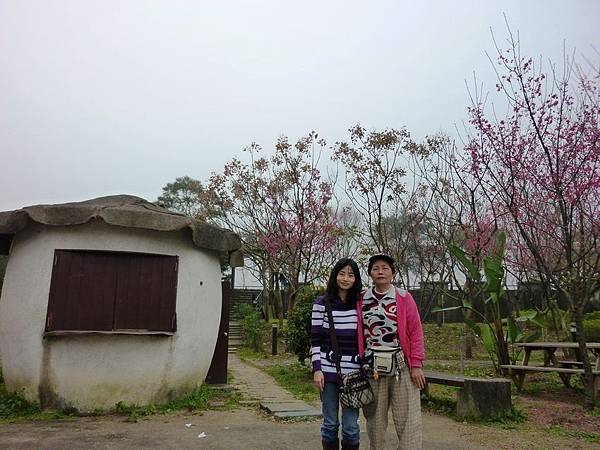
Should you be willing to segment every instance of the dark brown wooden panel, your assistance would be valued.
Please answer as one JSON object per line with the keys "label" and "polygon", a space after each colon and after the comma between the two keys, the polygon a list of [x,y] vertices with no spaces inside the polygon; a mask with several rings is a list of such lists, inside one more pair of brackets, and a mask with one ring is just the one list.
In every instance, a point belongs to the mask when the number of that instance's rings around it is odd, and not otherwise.
{"label": "dark brown wooden panel", "polygon": [[79,286],[80,262],[76,254],[69,252],[56,250],[54,256],[49,303],[47,318],[47,330],[67,330],[76,329],[76,320],[74,317],[74,312],[76,308],[76,300],[79,295]]}
{"label": "dark brown wooden panel", "polygon": [[[65,323],[64,304],[66,301],[64,294],[66,291],[66,275],[68,271],[67,265],[69,264],[68,255],[64,258],[60,258],[60,252],[57,250],[54,255],[49,296],[45,331],[59,330],[64,329]],[[58,263],[60,259],[60,264]]]}
{"label": "dark brown wooden panel", "polygon": [[63,330],[110,330],[112,326],[114,295],[114,271],[106,256],[97,253],[62,250],[56,250],[52,274],[47,316],[46,331]]}
{"label": "dark brown wooden panel", "polygon": [[174,331],[173,322],[175,311],[177,275],[176,266],[178,257],[158,255],[129,255],[118,262],[117,283],[117,291],[115,303],[114,329],[146,329],[150,331]]}
{"label": "dark brown wooden panel", "polygon": [[138,289],[139,279],[139,258],[135,255],[123,255],[123,257],[116,256],[115,263],[117,270],[117,285],[115,303],[115,311],[113,325],[113,329],[138,329],[137,322],[137,316],[138,308],[137,301],[139,294]]}
{"label": "dark brown wooden panel", "polygon": [[227,383],[228,353],[228,342],[229,324],[231,297],[231,287],[229,282],[222,282],[222,309],[218,336],[210,367],[206,379],[207,383],[212,384],[223,384]]}
{"label": "dark brown wooden panel", "polygon": [[175,331],[175,319],[177,276],[177,256],[171,256],[110,252],[65,250],[56,250],[51,282],[46,325],[46,331],[63,331],[78,330],[99,331],[124,330]]}
{"label": "dark brown wooden panel", "polygon": [[158,323],[160,298],[161,266],[161,258],[147,258],[142,265],[141,274],[142,291],[144,296],[142,304],[143,308],[141,313],[145,326],[148,330],[158,330]]}
{"label": "dark brown wooden panel", "polygon": [[[89,261],[85,265],[86,269],[85,274],[86,297],[88,301],[80,310],[80,316],[83,322],[80,322],[80,329],[105,330],[111,330],[114,311],[114,301],[116,289],[116,272],[111,254],[101,253],[95,253],[92,258],[88,258],[88,255],[84,254],[84,261]],[[85,327],[89,325],[90,329]]]}
{"label": "dark brown wooden panel", "polygon": [[161,330],[176,331],[176,304],[178,269],[178,257],[171,257],[173,258],[163,260],[161,266],[161,286],[159,304],[159,314],[157,318],[157,326],[156,330]]}

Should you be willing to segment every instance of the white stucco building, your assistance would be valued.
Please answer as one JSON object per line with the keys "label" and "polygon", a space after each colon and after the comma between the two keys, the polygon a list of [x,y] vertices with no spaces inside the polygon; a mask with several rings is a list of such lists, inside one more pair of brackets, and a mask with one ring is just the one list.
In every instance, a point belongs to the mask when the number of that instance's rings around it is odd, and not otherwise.
{"label": "white stucco building", "polygon": [[82,410],[114,407],[119,400],[126,404],[163,403],[186,394],[203,382],[209,368],[216,342],[221,310],[221,262],[241,266],[240,239],[234,233],[205,224],[132,196],[111,196],[78,203],[36,206],[0,213],[0,253],[9,254],[0,304],[0,359],[7,389],[21,392],[28,400],[40,402],[43,407],[72,407]]}

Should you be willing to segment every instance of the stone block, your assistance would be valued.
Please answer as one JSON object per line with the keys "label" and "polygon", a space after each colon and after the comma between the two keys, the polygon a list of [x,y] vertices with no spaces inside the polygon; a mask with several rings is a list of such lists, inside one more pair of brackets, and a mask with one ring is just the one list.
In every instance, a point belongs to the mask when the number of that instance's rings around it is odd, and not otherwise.
{"label": "stone block", "polygon": [[259,404],[261,408],[272,414],[279,412],[302,411],[308,410],[313,408],[303,402],[299,401],[281,401],[269,402],[263,401]]}
{"label": "stone block", "polygon": [[465,377],[464,387],[458,392],[457,413],[460,417],[487,418],[505,416],[511,412],[511,381],[503,378],[484,379],[480,378],[469,378]]}
{"label": "stone block", "polygon": [[278,412],[272,415],[279,419],[293,419],[302,418],[311,419],[323,417],[321,411],[314,409],[309,409],[311,410],[298,411]]}

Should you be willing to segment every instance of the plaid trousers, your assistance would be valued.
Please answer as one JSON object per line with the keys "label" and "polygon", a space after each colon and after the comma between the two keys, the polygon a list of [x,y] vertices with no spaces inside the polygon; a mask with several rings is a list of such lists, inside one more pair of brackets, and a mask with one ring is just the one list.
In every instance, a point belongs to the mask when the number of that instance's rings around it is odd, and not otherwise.
{"label": "plaid trousers", "polygon": [[393,376],[381,376],[378,380],[370,379],[371,386],[375,395],[375,401],[363,408],[363,412],[367,421],[367,431],[370,442],[370,450],[385,450],[385,438],[388,422],[388,412],[391,407],[395,427],[399,442],[398,450],[422,450],[422,423],[420,399],[420,392],[413,384],[410,377],[410,370],[407,368],[401,371],[401,375],[398,380]]}

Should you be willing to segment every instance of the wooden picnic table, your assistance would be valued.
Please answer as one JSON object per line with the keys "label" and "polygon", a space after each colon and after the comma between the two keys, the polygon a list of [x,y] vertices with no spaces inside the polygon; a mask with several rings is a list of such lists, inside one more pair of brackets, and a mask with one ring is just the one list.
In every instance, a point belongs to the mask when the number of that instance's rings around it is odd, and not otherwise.
{"label": "wooden picnic table", "polygon": [[[570,359],[565,359],[559,360],[556,355],[556,350],[561,349],[568,349],[579,350],[578,342],[530,342],[515,344],[524,349],[524,355],[521,365],[501,365],[502,368],[508,369],[514,380],[518,390],[521,390],[524,382],[526,373],[531,372],[553,372],[558,374],[565,385],[570,387],[570,377],[573,375],[579,375],[583,376],[584,372],[581,361]],[[592,358],[595,391],[597,396],[600,389],[600,342],[586,343],[586,348],[595,358],[595,365]],[[529,366],[530,355],[532,351],[544,351],[544,361],[542,366],[536,365]]]}

